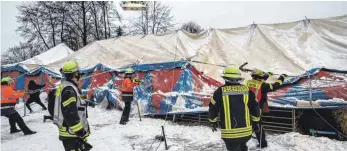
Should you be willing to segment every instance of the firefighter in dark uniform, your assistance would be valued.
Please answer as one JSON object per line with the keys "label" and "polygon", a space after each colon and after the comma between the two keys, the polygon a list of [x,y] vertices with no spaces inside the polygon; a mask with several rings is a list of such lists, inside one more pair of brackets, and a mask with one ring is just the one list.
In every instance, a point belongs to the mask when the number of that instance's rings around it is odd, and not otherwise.
{"label": "firefighter in dark uniform", "polygon": [[259,106],[255,99],[255,96],[253,92],[249,90],[247,86],[240,84],[242,80],[240,71],[237,67],[233,66],[228,66],[224,71],[222,75],[223,79],[225,80],[225,84],[217,89],[214,93],[209,106],[209,119],[213,131],[216,131],[217,125],[217,118],[219,113],[220,115],[221,137],[224,141],[226,145],[227,151],[247,151],[246,142],[251,138],[252,132],[252,119],[256,127],[253,129],[260,130],[256,123],[260,120],[260,111]]}
{"label": "firefighter in dark uniform", "polygon": [[90,134],[90,130],[87,118],[87,103],[81,97],[81,92],[78,87],[77,82],[80,77],[78,64],[75,60],[71,60],[66,62],[61,70],[62,73],[66,79],[62,79],[61,83],[56,91],[56,95],[54,107],[53,122],[58,126],[59,132],[59,139],[61,140],[66,151],[75,151],[80,150],[84,151],[89,150],[93,147],[87,142],[87,138]]}
{"label": "firefighter in dark uniform", "polygon": [[133,100],[133,91],[134,87],[138,85],[139,83],[140,82],[136,79],[138,78],[133,78],[134,72],[132,68],[127,68],[125,72],[124,81],[123,79],[121,90],[122,101],[125,103],[125,108],[124,108],[120,122],[120,124],[124,125],[129,121],[129,117],[131,108],[131,103]]}
{"label": "firefighter in dark uniform", "polygon": [[[257,101],[261,110],[261,113],[269,113],[270,111],[267,100],[267,93],[270,92],[277,90],[282,84],[284,80],[287,76],[286,74],[282,74],[275,83],[268,83],[264,82],[269,78],[267,77],[272,76],[272,73],[270,72],[267,73],[262,71],[258,69],[254,69],[251,74],[252,78],[251,80],[246,81],[246,84],[252,92],[254,92]],[[258,142],[258,147],[264,148],[267,147],[267,143],[264,130],[262,128],[260,131],[256,131],[256,135]],[[260,125],[261,128],[261,119],[259,123]]]}
{"label": "firefighter in dark uniform", "polygon": [[[13,80],[9,77],[6,77],[1,79],[1,116],[5,116],[9,119],[10,129],[10,134],[16,133],[22,131],[25,135],[29,135],[37,133],[34,131],[30,130],[24,122],[22,118],[19,114],[15,109],[15,105],[16,105],[18,99],[24,96],[24,93],[18,92],[14,90],[10,84]],[[16,122],[17,123],[21,130],[18,130],[16,126]]]}

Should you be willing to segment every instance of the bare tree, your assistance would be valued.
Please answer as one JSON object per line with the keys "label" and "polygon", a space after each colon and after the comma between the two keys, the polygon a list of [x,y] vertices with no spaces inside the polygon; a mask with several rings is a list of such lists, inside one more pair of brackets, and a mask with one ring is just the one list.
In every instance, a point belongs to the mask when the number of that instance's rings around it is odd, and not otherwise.
{"label": "bare tree", "polygon": [[1,63],[4,64],[14,63],[23,61],[27,59],[29,59],[37,55],[42,51],[36,48],[37,44],[28,42],[25,43],[21,43],[17,46],[13,47],[9,49],[5,52],[2,55]]}
{"label": "bare tree", "polygon": [[190,33],[197,34],[198,34],[204,30],[200,25],[192,21],[188,21],[190,22],[184,23],[181,27],[181,29],[186,31]]}
{"label": "bare tree", "polygon": [[[31,57],[35,54],[38,54],[50,49],[58,44],[63,42],[73,50],[77,50],[95,40],[106,39],[118,34],[117,32],[118,22],[121,21],[121,17],[112,1],[105,1],[97,2],[89,1],[35,1],[31,2],[25,2],[18,6],[19,14],[16,19],[21,25],[15,30],[25,40],[9,50],[2,58],[5,62],[20,61],[27,58],[22,56],[22,54]],[[11,57],[17,58],[12,60]]]}
{"label": "bare tree", "polygon": [[146,2],[147,8],[139,13],[137,17],[133,19],[131,23],[131,27],[130,31],[133,35],[140,34],[146,35],[150,33],[153,34],[165,33],[174,28],[174,24],[173,22],[174,18],[172,14],[171,13],[171,8],[167,5],[162,4],[162,2],[158,1],[149,1],[151,2]]}

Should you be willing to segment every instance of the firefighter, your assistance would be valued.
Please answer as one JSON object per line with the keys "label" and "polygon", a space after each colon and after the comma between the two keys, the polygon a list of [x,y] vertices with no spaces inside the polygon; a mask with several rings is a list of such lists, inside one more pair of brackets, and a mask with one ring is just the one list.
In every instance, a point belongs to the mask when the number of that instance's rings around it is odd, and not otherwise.
{"label": "firefighter", "polygon": [[40,96],[40,92],[39,90],[45,87],[45,84],[41,85],[35,84],[37,83],[33,80],[30,80],[28,84],[29,93],[31,91],[34,93],[31,93],[26,103],[25,104],[28,109],[29,109],[30,113],[34,112],[33,111],[30,106],[31,103],[35,102],[41,106],[43,110],[47,110],[47,109],[43,103],[42,102],[39,96]]}
{"label": "firefighter", "polygon": [[[287,76],[286,74],[282,74],[275,83],[268,83],[264,82],[268,79],[268,77],[274,75],[270,72],[266,73],[258,69],[254,69],[251,74],[252,78],[251,80],[246,81],[246,84],[249,88],[255,95],[258,103],[261,110],[261,114],[264,113],[269,113],[270,111],[267,100],[267,93],[270,92],[277,90],[282,84],[284,80]],[[267,143],[264,130],[262,129],[260,131],[256,131],[256,135],[258,142],[258,147],[264,148],[267,147]],[[261,128],[262,128],[261,125],[262,121],[261,119],[259,123]]]}
{"label": "firefighter", "polygon": [[[23,135],[28,135],[35,134],[36,132],[29,129],[24,122],[22,118],[19,114],[15,109],[15,105],[16,105],[18,99],[24,96],[24,93],[18,92],[15,91],[10,84],[12,83],[12,79],[8,77],[6,77],[1,79],[1,116],[6,116],[9,120],[10,128],[10,132],[11,134],[16,133],[21,131],[25,134]],[[17,123],[21,130],[16,129],[16,123]]]}
{"label": "firefighter", "polygon": [[78,87],[77,83],[80,77],[78,63],[74,60],[70,60],[63,64],[61,71],[65,78],[66,79],[62,79],[61,83],[56,91],[54,105],[53,122],[58,126],[59,132],[59,139],[61,140],[66,151],[74,151],[80,150],[84,151],[89,150],[93,147],[87,142],[87,138],[90,134],[90,130],[87,118],[87,103],[81,97],[81,92]]}
{"label": "firefighter", "polygon": [[120,124],[125,125],[129,120],[130,111],[131,107],[131,103],[133,100],[133,90],[136,85],[138,85],[138,81],[137,78],[133,78],[134,74],[133,69],[131,68],[127,68],[125,72],[124,80],[123,80],[121,89],[121,93],[122,99],[125,104],[125,108],[124,108],[120,122]]}
{"label": "firefighter", "polygon": [[[217,89],[214,93],[209,105],[209,120],[213,131],[217,131],[217,116],[219,115],[221,130],[221,137],[225,143],[228,151],[247,151],[246,142],[251,138],[252,132],[252,127],[251,118],[256,124],[260,117],[260,110],[258,104],[255,99],[255,95],[247,86],[240,84],[242,81],[241,74],[240,70],[236,67],[232,65],[225,68],[225,69],[221,77],[225,80],[225,84]],[[259,126],[255,125],[254,129],[259,131]]]}

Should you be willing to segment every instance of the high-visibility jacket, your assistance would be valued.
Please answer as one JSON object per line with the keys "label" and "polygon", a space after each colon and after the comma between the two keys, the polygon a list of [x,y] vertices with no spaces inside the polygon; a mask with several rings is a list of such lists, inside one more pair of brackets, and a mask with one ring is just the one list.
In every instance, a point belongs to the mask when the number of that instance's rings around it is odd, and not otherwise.
{"label": "high-visibility jacket", "polygon": [[239,84],[227,84],[220,87],[214,92],[213,96],[209,105],[209,118],[210,122],[216,122],[218,114],[220,115],[221,133],[221,137],[224,139],[229,139],[240,140],[249,139],[252,134],[252,126],[251,121],[259,122],[260,118],[260,111],[259,106],[255,99],[255,96],[253,92],[249,90],[247,86]]}
{"label": "high-visibility jacket", "polygon": [[16,91],[11,87],[13,86],[7,85],[1,85],[1,107],[10,105],[11,106],[16,104],[17,100],[18,99],[24,96],[24,92]]}
{"label": "high-visibility jacket", "polygon": [[284,80],[284,77],[282,76],[281,75],[275,83],[266,83],[265,81],[261,80],[253,79],[246,81],[246,86],[248,86],[251,91],[255,94],[257,102],[259,103],[260,107],[263,111],[263,112],[267,112],[269,111],[267,103],[268,96],[267,98],[267,93],[277,90],[282,84]]}
{"label": "high-visibility jacket", "polygon": [[66,80],[61,83],[56,91],[56,97],[55,99],[53,121],[59,128],[59,139],[64,140],[65,138],[78,137],[76,133],[80,132],[83,128],[89,134],[90,130],[87,118],[88,117],[87,112],[87,104],[81,97],[81,93],[77,86],[75,82],[70,80]]}
{"label": "high-visibility jacket", "polygon": [[121,92],[124,93],[124,92],[127,93],[132,93],[134,88],[134,87],[138,85],[137,82],[132,81],[131,79],[127,77],[126,79],[125,77],[122,83]]}

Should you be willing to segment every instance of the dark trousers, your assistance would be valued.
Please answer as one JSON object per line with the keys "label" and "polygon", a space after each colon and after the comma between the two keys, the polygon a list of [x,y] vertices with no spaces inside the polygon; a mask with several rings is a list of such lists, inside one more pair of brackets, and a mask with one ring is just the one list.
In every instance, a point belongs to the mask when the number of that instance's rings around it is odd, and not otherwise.
{"label": "dark trousers", "polygon": [[261,130],[257,132],[258,131],[252,130],[255,132],[258,143],[262,145],[260,146],[267,146],[267,140],[266,142],[265,132],[263,128],[262,127],[262,122],[260,119],[259,123],[259,127],[260,125]]}
{"label": "dark trousers", "polygon": [[247,151],[248,149],[247,144],[246,146],[247,141],[245,142],[237,142],[226,139],[223,139],[223,140],[225,143],[226,147],[228,151]]}
{"label": "dark trousers", "polygon": [[124,101],[125,105],[125,107],[123,111],[121,120],[124,121],[128,121],[129,119],[130,112],[131,108],[131,101],[133,100],[133,96],[122,96],[122,100]]}
{"label": "dark trousers", "polygon": [[29,98],[25,104],[28,109],[32,112],[32,110],[30,106],[30,104],[34,102],[40,105],[43,109],[47,109],[43,103],[41,102],[40,98]]}
{"label": "dark trousers", "polygon": [[92,148],[90,146],[86,146],[84,142],[79,138],[69,138],[62,140],[62,141],[65,151],[88,151]]}
{"label": "dark trousers", "polygon": [[16,126],[16,122],[24,134],[26,134],[30,132],[31,130],[27,127],[22,118],[19,114],[20,113],[16,112],[15,113],[7,115],[4,116],[7,117],[9,119],[10,129],[12,131],[13,131],[17,130]]}

